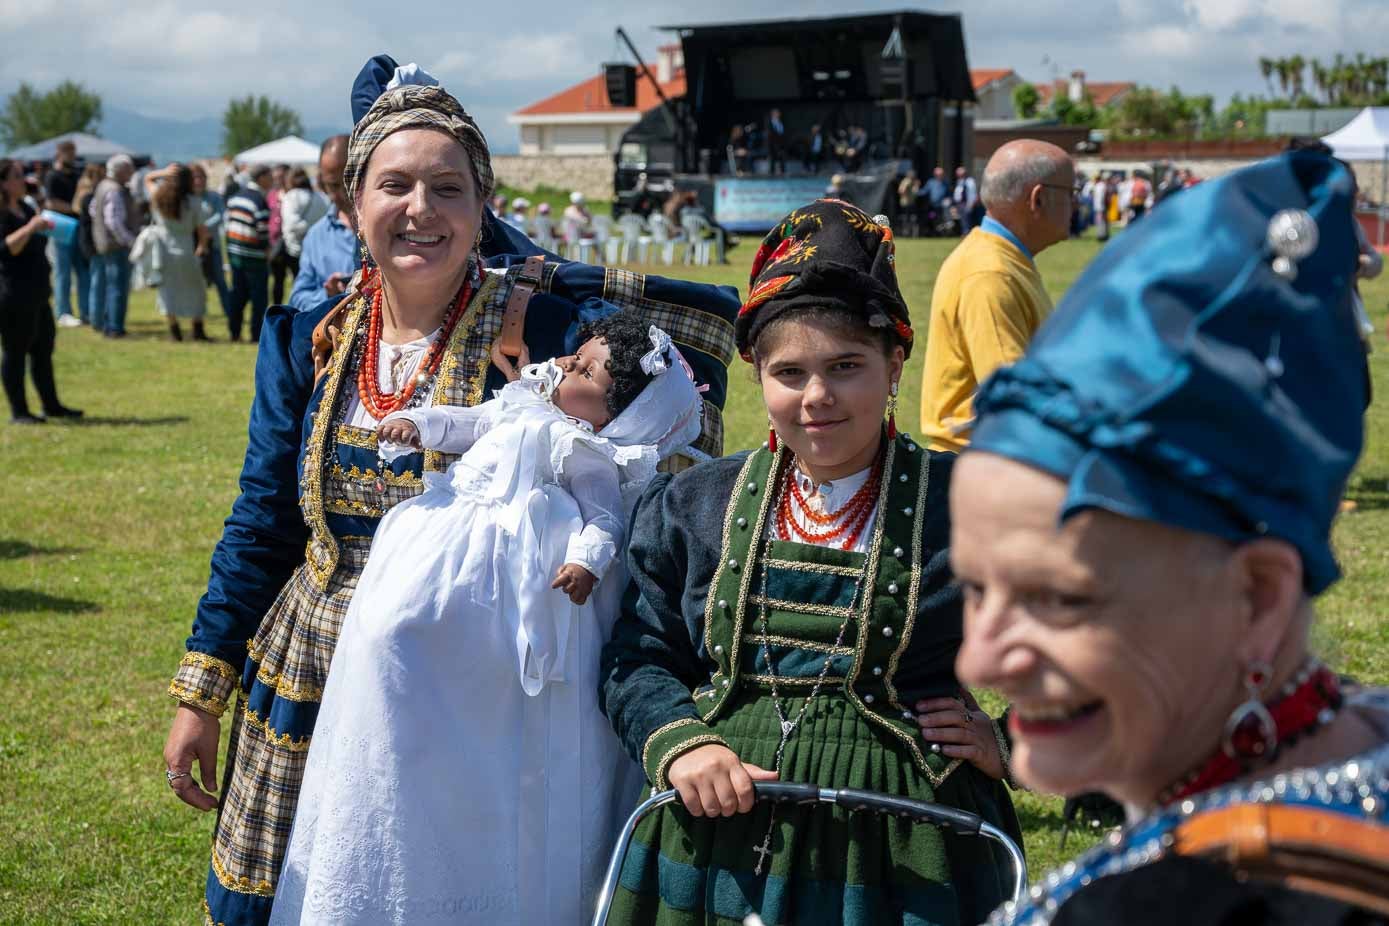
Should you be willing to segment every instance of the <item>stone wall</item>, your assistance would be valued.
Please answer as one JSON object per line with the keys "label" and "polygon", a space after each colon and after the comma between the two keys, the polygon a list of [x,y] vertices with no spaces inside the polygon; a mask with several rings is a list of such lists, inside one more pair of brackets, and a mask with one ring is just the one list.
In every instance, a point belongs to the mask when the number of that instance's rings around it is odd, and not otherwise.
{"label": "stone wall", "polygon": [[494,173],[499,183],[528,191],[540,186],[546,186],[563,191],[581,191],[588,199],[600,201],[612,199],[614,162],[610,155],[494,155],[492,161]]}

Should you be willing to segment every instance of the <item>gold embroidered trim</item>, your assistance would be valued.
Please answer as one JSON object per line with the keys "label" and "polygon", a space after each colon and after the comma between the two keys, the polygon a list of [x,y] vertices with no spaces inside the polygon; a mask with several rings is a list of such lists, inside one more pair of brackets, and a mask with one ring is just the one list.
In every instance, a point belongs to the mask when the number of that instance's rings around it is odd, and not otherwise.
{"label": "gold embroidered trim", "polygon": [[356,500],[347,498],[335,498],[325,503],[324,508],[326,513],[353,516],[360,516],[372,518],[379,518],[384,517],[385,511],[381,506],[372,506]]}
{"label": "gold embroidered trim", "polygon": [[900,703],[898,693],[892,681],[911,640],[917,614],[922,574],[922,536],[930,479],[930,453],[922,449],[919,459],[917,478],[917,496],[913,508],[914,513],[910,541],[911,554],[907,604],[904,623],[897,648],[890,657],[885,687],[891,704],[899,712],[906,711],[905,706]]}
{"label": "gold embroidered trim", "polygon": [[[779,447],[772,457],[769,477],[763,480],[760,489],[762,496],[758,504],[758,514],[750,536],[752,540],[747,548],[746,561],[740,565],[742,575],[734,601],[734,614],[729,657],[730,677],[736,685],[746,609],[752,577],[755,572],[757,546],[766,529],[766,519],[773,493],[768,489],[778,478],[786,452],[785,447]],[[734,487],[725,521],[719,564],[708,588],[716,593],[728,563],[729,545],[736,511],[741,498],[740,492],[746,491],[747,476],[764,450],[756,450],[749,455]],[[713,652],[710,618],[714,609],[716,594],[706,600],[706,652]],[[706,721],[715,716],[734,689],[734,685],[730,685],[705,716]]]}
{"label": "gold embroidered trim", "polygon": [[315,413],[303,467],[301,506],[305,520],[310,529],[310,538],[306,546],[306,562],[320,589],[325,588],[337,566],[340,550],[327,525],[324,507],[325,456],[329,442],[330,429],[353,346],[367,309],[367,301],[359,295],[355,297],[345,314],[338,343],[329,361],[329,373],[319,405]]}
{"label": "gold embroidered trim", "polygon": [[[482,401],[486,375],[491,362],[491,344],[500,333],[504,296],[510,292],[510,285],[503,291],[498,290],[505,279],[514,286],[514,275],[487,272],[484,268],[482,283],[456,327],[440,369],[430,406],[461,404],[470,408]],[[424,468],[429,471],[443,472],[451,462],[448,455],[436,450],[426,450]],[[456,403],[454,395],[464,374],[466,378],[467,390]]]}
{"label": "gold embroidered trim", "polygon": [[772,634],[766,635],[755,633],[749,633],[744,639],[750,643],[760,645],[764,642],[773,646],[784,646],[810,650],[835,655],[854,655],[854,647],[842,645],[837,647],[832,644]]}
{"label": "gold embroidered trim", "polygon": [[182,659],[179,665],[201,669],[214,673],[225,679],[235,682],[240,675],[231,664],[225,661],[197,651],[188,651]]}
{"label": "gold embroidered trim", "polygon": [[684,741],[668,750],[662,757],[658,764],[656,777],[652,782],[653,789],[658,791],[669,789],[669,783],[666,778],[666,773],[669,765],[682,754],[700,746],[713,743],[728,745],[721,737],[711,733],[703,735]]}
{"label": "gold embroidered trim", "polygon": [[648,736],[642,750],[641,764],[645,769],[649,756],[649,751],[653,742],[661,735],[672,730],[693,724],[702,723],[698,718],[682,718],[659,727]]}
{"label": "gold embroidered trim", "polygon": [[200,692],[187,686],[176,679],[171,681],[167,690],[169,695],[181,702],[200,709],[219,717],[224,713],[228,705],[227,700],[217,699],[209,699]]}
{"label": "gold embroidered trim", "polygon": [[280,734],[268,725],[268,721],[259,717],[257,713],[251,710],[242,703],[242,714],[245,724],[251,728],[261,733],[268,744],[293,752],[303,752],[309,749],[311,737],[306,736],[296,740],[286,733]]}
{"label": "gold embroidered trim", "polygon": [[351,481],[369,485],[379,479],[388,487],[414,489],[423,487],[423,479],[408,471],[398,474],[388,469],[377,472],[369,467],[364,470],[355,465],[345,470],[340,462],[334,462],[329,471],[332,476],[347,481]]}
{"label": "gold embroidered trim", "polygon": [[340,424],[337,429],[335,436],[335,442],[340,445],[346,445],[374,451],[378,450],[378,443],[375,430],[345,424]]}
{"label": "gold embroidered trim", "polygon": [[212,917],[209,904],[205,898],[202,901],[204,916],[204,926],[226,926],[226,924],[221,922],[215,922]]}
{"label": "gold embroidered trim", "polygon": [[999,751],[1004,773],[1004,782],[1014,790],[1030,790],[1016,781],[1013,776],[1011,765],[1011,751],[998,718],[991,718],[991,724]]}
{"label": "gold embroidered trim", "polygon": [[853,609],[847,606],[836,606],[811,603],[794,602],[771,598],[765,598],[760,595],[753,595],[750,599],[751,604],[764,605],[771,609],[787,612],[842,618],[849,617],[854,613]]}
{"label": "gold embroidered trim", "polygon": [[801,562],[774,558],[768,558],[763,560],[764,565],[769,568],[802,572],[828,574],[853,578],[861,578],[863,574],[863,569],[829,564]]}
{"label": "gold embroidered trim", "polygon": [[219,882],[225,889],[238,893],[249,894],[266,897],[274,897],[274,891],[271,883],[264,880],[253,882],[250,878],[233,876],[228,872],[219,858],[214,847],[211,857],[212,867]]}
{"label": "gold embroidered trim", "polygon": [[324,688],[311,686],[299,687],[285,682],[283,675],[273,675],[262,668],[257,671],[256,680],[262,684],[275,690],[276,696],[287,700],[299,702],[321,702]]}
{"label": "gold embroidered trim", "polygon": [[[814,687],[819,681],[818,677],[806,678],[778,675],[774,679],[772,675],[748,673],[741,676],[743,680],[762,685],[771,686],[774,680],[778,686],[793,687]],[[843,684],[848,680],[846,676],[836,676],[827,674],[824,678],[824,683],[836,685]]]}

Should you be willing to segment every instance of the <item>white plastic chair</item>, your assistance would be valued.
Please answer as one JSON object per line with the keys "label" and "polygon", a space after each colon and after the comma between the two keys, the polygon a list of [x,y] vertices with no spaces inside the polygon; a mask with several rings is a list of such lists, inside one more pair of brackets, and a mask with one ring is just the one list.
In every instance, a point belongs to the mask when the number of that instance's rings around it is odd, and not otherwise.
{"label": "white plastic chair", "polygon": [[673,234],[663,213],[658,211],[652,213],[649,220],[649,225],[653,246],[658,247],[661,260],[667,266],[674,265],[677,248],[681,253],[682,263],[688,247],[679,231]]}
{"label": "white plastic chair", "polygon": [[644,264],[648,261],[652,238],[647,232],[646,226],[641,216],[634,213],[628,213],[619,218],[617,225],[620,236],[620,253],[619,262],[629,264],[636,262]]}
{"label": "white plastic chair", "polygon": [[565,219],[563,223],[563,234],[565,245],[565,254],[569,259],[581,262],[590,262],[595,248],[593,238],[583,236],[583,226],[575,220]]}
{"label": "white plastic chair", "polygon": [[613,234],[613,221],[610,215],[595,215],[592,220],[593,240],[597,259],[608,266],[617,263],[615,253],[620,243]]}
{"label": "white plastic chair", "polygon": [[549,216],[537,215],[532,222],[531,240],[539,247],[548,251],[558,252],[558,242],[555,234],[553,221]]}
{"label": "white plastic chair", "polygon": [[682,231],[688,242],[688,248],[686,262],[695,265],[706,266],[711,263],[715,242],[714,231],[707,219],[697,214],[687,213],[681,217]]}

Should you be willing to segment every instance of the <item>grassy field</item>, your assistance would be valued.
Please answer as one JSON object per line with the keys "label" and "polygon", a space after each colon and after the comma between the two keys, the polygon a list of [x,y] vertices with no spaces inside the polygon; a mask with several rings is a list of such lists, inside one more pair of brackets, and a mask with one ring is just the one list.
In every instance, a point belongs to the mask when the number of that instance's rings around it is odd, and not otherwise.
{"label": "grassy field", "polygon": [[[212,821],[174,800],[163,778],[161,749],[173,708],[163,689],[177,664],[223,518],[235,495],[252,387],[253,346],[227,343],[220,316],[211,320],[218,344],[169,343],[147,291],[134,295],[129,339],[107,342],[86,330],[60,331],[56,361],[62,400],[88,412],[83,422],[30,428],[0,426],[0,455],[11,474],[0,483],[0,771],[0,923],[191,923],[197,921]],[[1347,577],[1320,602],[1319,648],[1336,666],[1379,684],[1389,683],[1389,418],[1382,402],[1371,411],[1369,447],[1349,493],[1359,507],[1341,519],[1336,539]],[[1083,838],[1058,848],[1059,802],[1024,794],[1020,799],[1031,863],[1037,873],[1089,843]],[[907,299],[923,330],[931,286],[949,246],[946,242],[901,242],[898,267]],[[728,417],[728,450],[762,441],[765,418],[747,370],[735,368]],[[1053,293],[1058,298],[1098,248],[1084,240],[1055,247],[1038,261]],[[693,270],[684,275],[744,287],[754,243],[744,242],[728,267]],[[1373,362],[1377,395],[1389,395],[1389,346],[1382,341]],[[1366,287],[1367,301],[1382,329],[1389,280]],[[910,364],[904,391],[910,407],[920,395],[921,348]]]}

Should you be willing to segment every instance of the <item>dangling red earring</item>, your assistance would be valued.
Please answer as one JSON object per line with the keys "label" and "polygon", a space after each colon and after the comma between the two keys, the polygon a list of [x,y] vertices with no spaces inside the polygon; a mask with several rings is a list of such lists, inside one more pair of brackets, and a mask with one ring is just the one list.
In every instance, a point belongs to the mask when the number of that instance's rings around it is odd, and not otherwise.
{"label": "dangling red earring", "polygon": [[767,448],[773,453],[777,453],[779,445],[777,433],[774,428],[769,417],[769,435],[767,443]]}
{"label": "dangling red earring", "polygon": [[895,414],[898,398],[898,385],[895,381],[891,386],[890,398],[888,405],[887,437],[891,440],[895,440],[897,436],[897,430],[895,422]]}
{"label": "dangling red earring", "polygon": [[1278,745],[1278,726],[1262,699],[1261,692],[1271,676],[1272,668],[1267,663],[1253,662],[1246,667],[1243,680],[1248,694],[1247,700],[1236,708],[1227,720],[1222,741],[1222,749],[1228,757],[1247,763],[1255,760],[1271,758]]}

